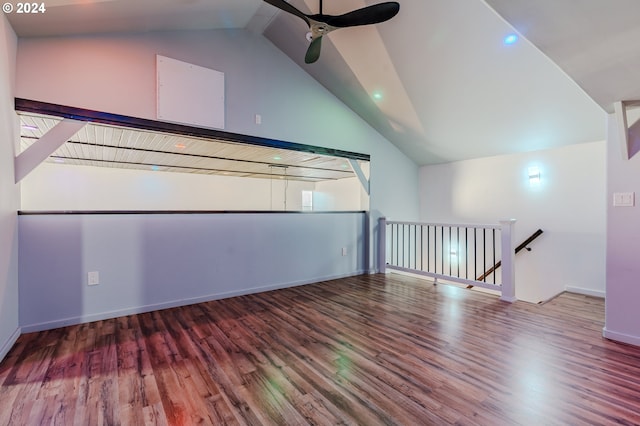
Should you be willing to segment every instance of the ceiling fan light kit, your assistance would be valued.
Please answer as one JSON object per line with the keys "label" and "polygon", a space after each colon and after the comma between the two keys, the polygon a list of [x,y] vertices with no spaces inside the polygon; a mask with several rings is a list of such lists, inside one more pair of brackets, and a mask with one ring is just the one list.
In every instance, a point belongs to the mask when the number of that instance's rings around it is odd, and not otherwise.
{"label": "ceiling fan light kit", "polygon": [[311,42],[305,56],[305,63],[309,64],[317,61],[320,55],[322,37],[330,32],[340,28],[374,24],[384,22],[394,17],[399,11],[400,6],[398,2],[386,2],[373,5],[362,8],[337,16],[323,14],[322,7],[322,0],[319,0],[319,14],[309,15],[302,12],[284,0],[263,0],[266,2],[286,12],[294,15],[304,20],[310,30],[305,37]]}

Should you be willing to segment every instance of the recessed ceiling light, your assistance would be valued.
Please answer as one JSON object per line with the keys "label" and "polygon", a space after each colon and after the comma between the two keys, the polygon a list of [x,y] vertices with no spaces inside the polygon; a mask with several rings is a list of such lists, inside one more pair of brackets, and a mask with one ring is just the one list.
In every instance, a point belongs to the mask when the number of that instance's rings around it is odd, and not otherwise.
{"label": "recessed ceiling light", "polygon": [[22,129],[27,130],[34,131],[39,129],[38,127],[34,125],[22,124],[21,127]]}
{"label": "recessed ceiling light", "polygon": [[186,145],[181,143],[177,143],[179,144],[175,144],[175,147],[179,149],[183,149],[186,148]]}
{"label": "recessed ceiling light", "polygon": [[381,92],[377,91],[373,93],[372,96],[374,100],[382,100],[383,96]]}
{"label": "recessed ceiling light", "polygon": [[280,160],[283,159],[279,156],[275,156],[274,155],[273,160],[277,160],[275,161]]}
{"label": "recessed ceiling light", "polygon": [[510,45],[516,43],[518,40],[518,36],[515,34],[509,34],[503,39],[503,43],[506,45]]}

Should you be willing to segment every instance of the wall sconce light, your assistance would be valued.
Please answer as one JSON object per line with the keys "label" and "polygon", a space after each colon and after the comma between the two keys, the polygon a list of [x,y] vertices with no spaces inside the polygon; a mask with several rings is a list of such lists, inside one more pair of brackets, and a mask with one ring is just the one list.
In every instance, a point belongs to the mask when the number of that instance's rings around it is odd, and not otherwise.
{"label": "wall sconce light", "polygon": [[537,186],[539,185],[541,180],[541,176],[539,168],[535,166],[528,168],[528,174],[529,182],[530,186]]}

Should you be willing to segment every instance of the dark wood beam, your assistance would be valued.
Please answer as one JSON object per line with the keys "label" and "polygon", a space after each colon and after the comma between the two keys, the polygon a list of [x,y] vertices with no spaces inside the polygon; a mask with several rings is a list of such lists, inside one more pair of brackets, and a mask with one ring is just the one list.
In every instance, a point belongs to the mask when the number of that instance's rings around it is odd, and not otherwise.
{"label": "dark wood beam", "polygon": [[370,155],[329,148],[265,138],[191,126],[146,119],[103,112],[19,98],[15,98],[15,111],[33,113],[104,124],[165,133],[238,143],[290,150],[357,160],[370,161]]}

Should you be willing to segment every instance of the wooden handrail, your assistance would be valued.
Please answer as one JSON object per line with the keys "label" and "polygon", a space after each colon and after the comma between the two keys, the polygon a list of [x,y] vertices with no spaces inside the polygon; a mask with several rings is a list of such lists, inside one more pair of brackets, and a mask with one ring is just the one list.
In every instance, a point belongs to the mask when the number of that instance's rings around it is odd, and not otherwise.
{"label": "wooden handrail", "polygon": [[[537,230],[523,242],[514,249],[516,254],[522,250],[526,248],[529,252],[531,249],[527,247],[530,243],[544,232],[540,229]],[[476,278],[477,281],[484,281],[486,278],[488,276],[501,266],[501,261],[497,261],[496,264],[483,273],[483,274]],[[474,288],[470,284],[467,288]]]}

